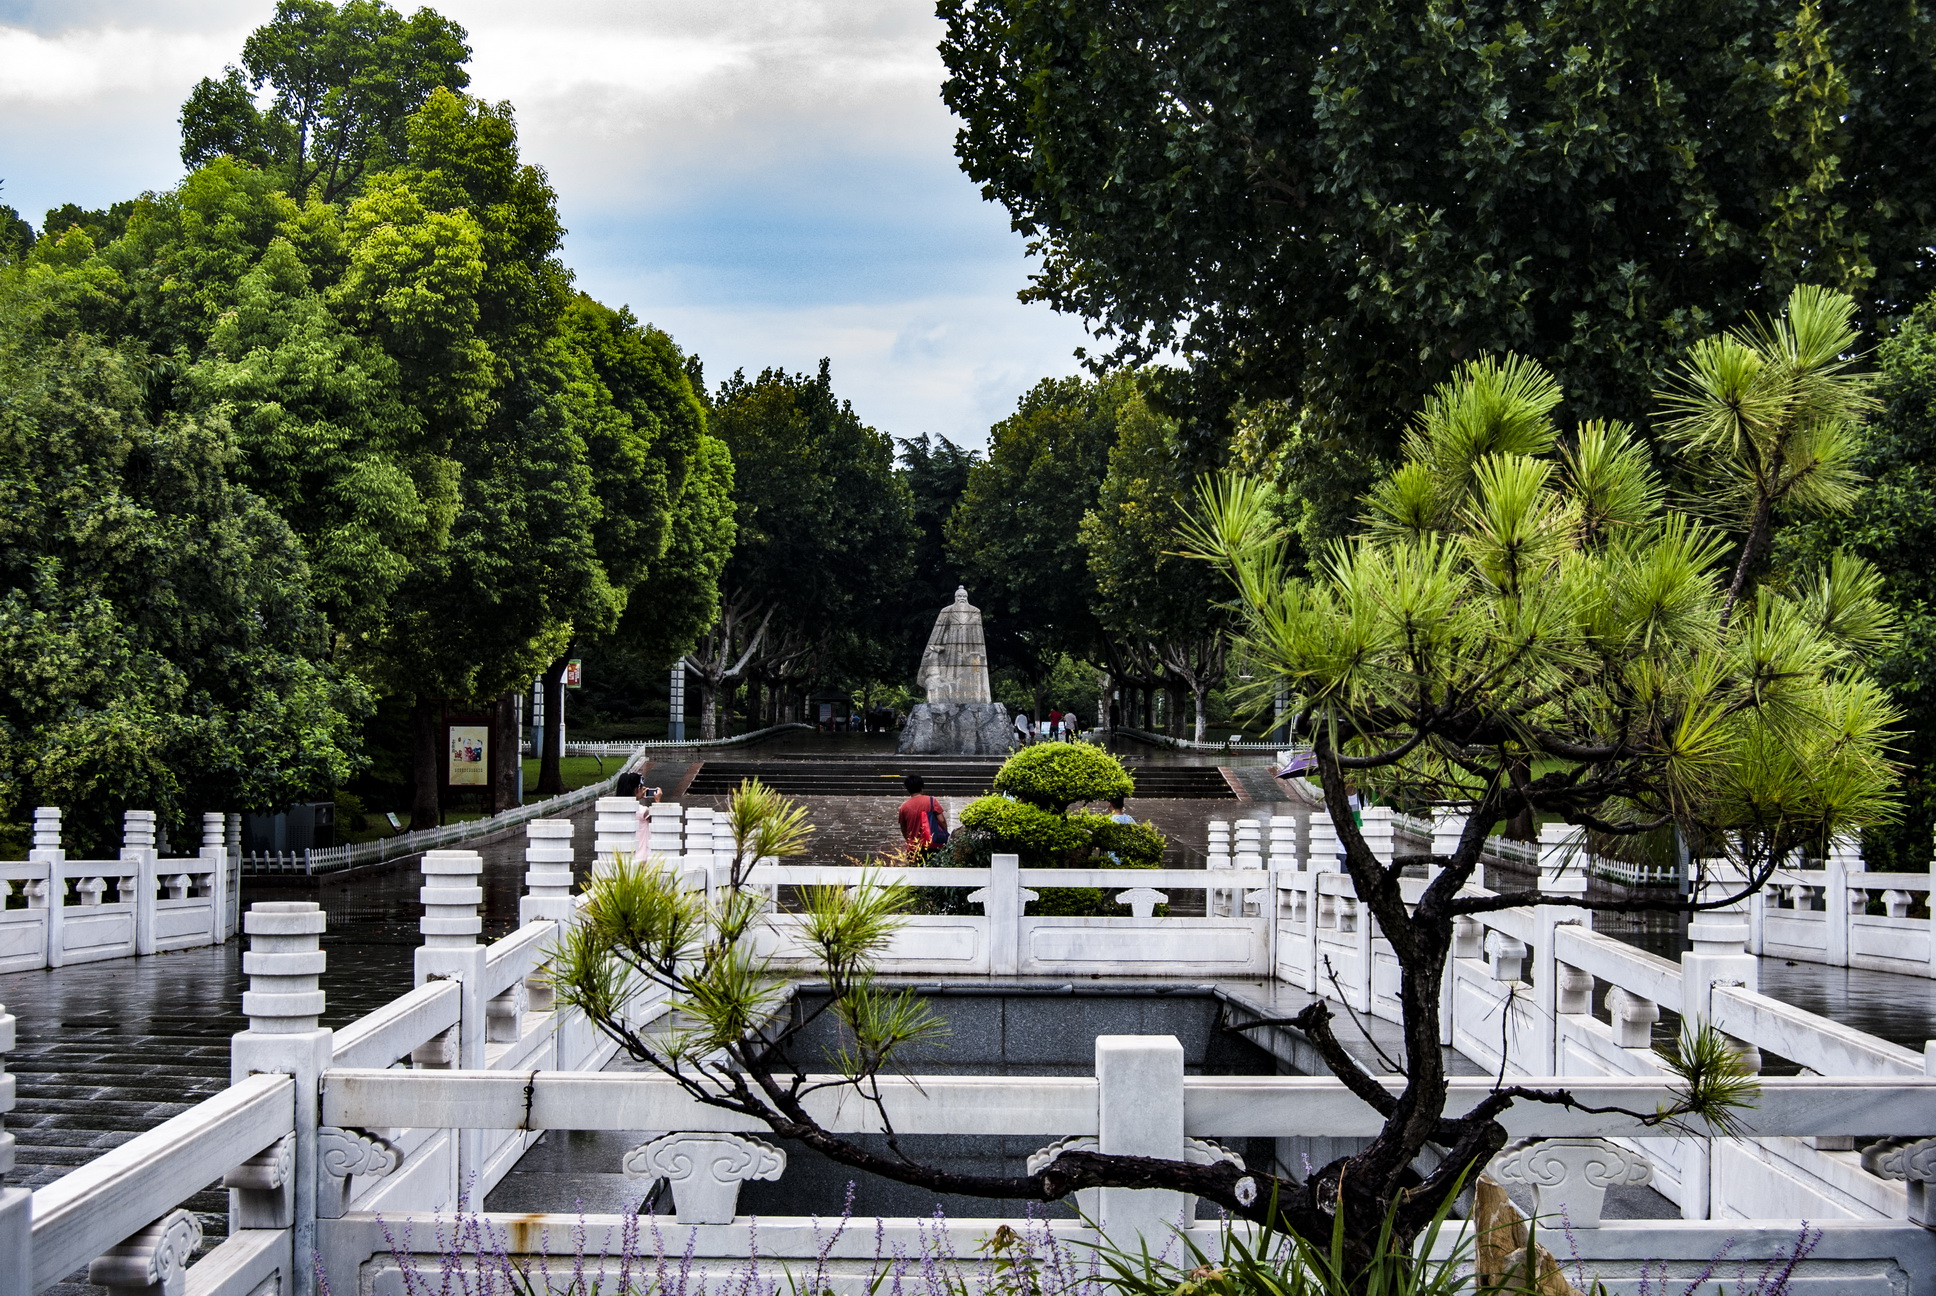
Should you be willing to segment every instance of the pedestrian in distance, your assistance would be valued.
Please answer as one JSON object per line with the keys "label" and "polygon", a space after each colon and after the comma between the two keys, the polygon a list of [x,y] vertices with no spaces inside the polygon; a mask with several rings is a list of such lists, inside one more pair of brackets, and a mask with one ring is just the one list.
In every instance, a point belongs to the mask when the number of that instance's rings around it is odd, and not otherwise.
{"label": "pedestrian in distance", "polygon": [[1025,713],[1018,712],[1014,721],[1014,726],[1018,734],[1019,744],[1025,747],[1031,744],[1034,732],[1034,726],[1029,716]]}
{"label": "pedestrian in distance", "polygon": [[615,794],[620,797],[628,797],[634,801],[635,833],[632,858],[642,862],[650,856],[650,825],[651,807],[662,797],[662,789],[644,784],[642,773],[638,771],[627,771],[620,774],[615,784]]}
{"label": "pedestrian in distance", "polygon": [[924,792],[924,780],[918,773],[905,776],[904,785],[909,795],[899,808],[898,817],[906,846],[911,853],[923,856],[946,844],[949,838],[946,808],[934,797]]}

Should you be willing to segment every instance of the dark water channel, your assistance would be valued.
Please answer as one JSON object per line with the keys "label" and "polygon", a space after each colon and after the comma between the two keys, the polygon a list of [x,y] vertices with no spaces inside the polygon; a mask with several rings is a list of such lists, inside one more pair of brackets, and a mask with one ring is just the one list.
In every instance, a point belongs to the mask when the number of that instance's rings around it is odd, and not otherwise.
{"label": "dark water channel", "polygon": [[[1238,1033],[1226,1031],[1225,1006],[1217,996],[1195,988],[1166,992],[1156,988],[1027,990],[924,986],[924,998],[948,1026],[947,1038],[905,1050],[901,1063],[911,1075],[1093,1076],[1095,1037],[1102,1035],[1175,1035],[1184,1048],[1186,1073],[1194,1075],[1274,1075],[1288,1071],[1279,1060]],[[737,1207],[741,1214],[836,1217],[845,1209],[849,1185],[853,1185],[852,1212],[859,1216],[930,1217],[938,1209],[952,1217],[1074,1216],[1074,1203],[1045,1204],[940,1194],[848,1168],[791,1143],[785,1173],[777,1180],[744,1184]],[[648,1200],[645,1183],[612,1175],[626,1151],[652,1135],[642,1132],[550,1133],[491,1194],[491,1210],[620,1210],[648,1205],[666,1215],[673,1210],[671,1193],[662,1187]],[[912,1160],[958,1172],[991,1175],[1023,1175],[1028,1157],[1054,1138],[1053,1135],[905,1135],[899,1143]],[[838,1047],[838,1030],[831,1014],[818,1014],[827,997],[809,987],[797,992],[788,1010],[795,1020],[815,1018],[789,1045],[791,1058],[809,1074],[831,1070],[829,1053]],[[1271,1168],[1273,1141],[1238,1139],[1227,1144],[1251,1165]],[[858,1139],[872,1151],[889,1154],[884,1136]]]}

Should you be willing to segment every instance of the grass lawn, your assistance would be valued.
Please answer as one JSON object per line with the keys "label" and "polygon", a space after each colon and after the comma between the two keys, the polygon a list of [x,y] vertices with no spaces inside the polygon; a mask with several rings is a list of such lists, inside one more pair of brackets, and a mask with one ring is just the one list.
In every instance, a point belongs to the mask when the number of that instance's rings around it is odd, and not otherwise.
{"label": "grass lawn", "polygon": [[[560,770],[566,789],[571,790],[597,783],[616,774],[623,766],[626,758],[622,756],[566,756],[560,760]],[[523,760],[523,773],[526,804],[544,799],[535,791],[539,776],[540,761],[534,757]]]}

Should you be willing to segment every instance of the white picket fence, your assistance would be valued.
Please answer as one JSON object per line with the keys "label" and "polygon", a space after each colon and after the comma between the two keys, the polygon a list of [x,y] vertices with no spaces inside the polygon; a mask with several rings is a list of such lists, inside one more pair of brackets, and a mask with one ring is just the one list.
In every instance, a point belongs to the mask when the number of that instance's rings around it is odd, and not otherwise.
{"label": "white picket fence", "polygon": [[[676,1084],[653,1075],[599,1072],[612,1046],[551,1000],[542,967],[562,924],[573,921],[571,823],[530,823],[522,926],[491,946],[479,943],[480,857],[462,850],[427,855],[416,989],[344,1029],[319,1028],[322,912],[306,903],[258,904],[247,917],[250,1029],[234,1039],[233,1087],[32,1194],[0,1188],[0,1296],[32,1296],[84,1267],[95,1282],[209,1296],[314,1292],[317,1255],[333,1292],[402,1292],[392,1246],[433,1253],[434,1216],[488,1193],[541,1130],[662,1130],[607,1169],[670,1180],[678,1219],[660,1222],[667,1249],[735,1266],[749,1254],[796,1259],[827,1245],[840,1291],[856,1290],[878,1238],[918,1255],[925,1229],[966,1255],[1003,1220],[871,1220],[829,1243],[815,1220],[741,1217],[734,1206],[740,1180],[785,1174],[785,1156],[742,1117],[693,1102]],[[1723,1247],[1752,1269],[1794,1242],[1803,1217],[1823,1230],[1792,1291],[1873,1293],[1936,1290],[1936,1237],[1925,1185],[1936,1176],[1936,1087],[1921,1056],[1756,994],[1746,913],[1703,918],[1690,956],[1672,964],[1595,933],[1576,909],[1537,904],[1464,924],[1441,999],[1441,1036],[1477,1064],[1564,1083],[1583,1104],[1648,1112],[1669,1096],[1648,1032],[1661,1008],[1705,1017],[1738,1041],[1797,1060],[1822,1075],[1767,1080],[1747,1139],[1672,1138],[1629,1118],[1520,1103],[1505,1118],[1514,1136],[1546,1141],[1507,1149],[1494,1173],[1534,1186],[1542,1210],[1565,1208],[1581,1260],[1631,1293],[1642,1261],[1669,1261],[1684,1278]],[[968,887],[978,914],[914,916],[888,952],[882,970],[920,976],[1101,975],[1198,983],[1226,974],[1339,992],[1359,1012],[1394,1017],[1395,960],[1337,869],[1327,821],[1316,815],[1296,857],[1272,853],[1268,868],[1025,871],[1008,855],[979,870],[901,870],[915,887]],[[1173,1037],[1098,1038],[1094,1077],[915,1077],[885,1081],[883,1101],[897,1131],[1089,1140],[1103,1151],[1172,1157],[1219,1154],[1214,1139],[1274,1138],[1283,1164],[1311,1139],[1359,1140],[1375,1132],[1375,1116],[1330,1077],[1187,1077]],[[722,885],[730,842],[713,811],[657,806],[646,839],[692,889]],[[1160,1239],[1187,1204],[1168,1194],[1110,1190],[1091,1203],[1113,1240]],[[1055,919],[1028,915],[1029,891],[1054,885],[1103,886],[1134,911],[1125,918]],[[230,1238],[191,1264],[196,1220],[175,1205],[219,1177],[232,1191]],[[1607,1184],[1649,1181],[1680,1203],[1685,1220],[1608,1221],[1599,1206]],[[578,1215],[498,1216],[507,1251],[569,1246]],[[637,804],[609,798],[599,806],[593,848],[600,858],[634,849]],[[1539,846],[1542,887],[1564,896],[1583,886],[1560,833]],[[753,878],[762,887],[855,881],[855,870],[761,864]],[[817,1115],[838,1132],[874,1132],[878,1114],[823,1093]],[[800,962],[796,918],[774,912],[766,940],[777,961]],[[1172,891],[1206,890],[1204,917],[1157,916]],[[1461,1110],[1491,1086],[1479,1077],[1455,1079],[1451,1110]],[[1387,853],[1397,833],[1370,813],[1367,839]],[[666,1007],[648,996],[627,1010],[643,1026]],[[1074,1221],[1047,1226],[1069,1240],[1093,1236]],[[1596,980],[1606,982],[1607,1022],[1595,1015]],[[0,1051],[13,1045],[11,1020],[0,1016]],[[593,1241],[615,1220],[590,1218]]]}
{"label": "white picket fence", "polygon": [[156,850],[155,814],[151,811],[127,811],[120,857],[114,860],[68,859],[62,845],[60,809],[43,807],[35,811],[32,848],[26,861],[0,861],[0,973],[45,968],[219,944],[235,932],[236,872],[226,817],[215,812],[204,816],[204,845],[195,857],[163,858]]}

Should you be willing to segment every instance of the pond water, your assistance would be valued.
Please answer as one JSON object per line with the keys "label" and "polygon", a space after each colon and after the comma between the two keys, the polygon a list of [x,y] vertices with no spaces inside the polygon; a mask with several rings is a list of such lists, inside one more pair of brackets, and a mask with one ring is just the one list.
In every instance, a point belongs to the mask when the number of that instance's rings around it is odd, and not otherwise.
{"label": "pond water", "polygon": [[[1285,1073],[1283,1063],[1239,1034],[1227,1031],[1224,1001],[1201,988],[1080,988],[1012,990],[927,986],[920,991],[948,1027],[947,1038],[906,1051],[902,1065],[912,1074],[1055,1076],[1092,1075],[1095,1037],[1116,1034],[1170,1034],[1182,1042],[1188,1074],[1267,1075]],[[938,1209],[953,1217],[1073,1216],[1073,1203],[1025,1203],[941,1194],[855,1171],[796,1145],[787,1145],[788,1168],[778,1180],[744,1184],[739,1199],[740,1214],[838,1217],[846,1207],[850,1183],[854,1215],[928,1218]],[[648,1204],[665,1215],[674,1209],[668,1189],[647,1200],[645,1183],[610,1174],[627,1150],[650,1136],[644,1132],[554,1132],[533,1148],[488,1199],[491,1210],[621,1210]],[[1051,1140],[1046,1136],[908,1135],[899,1139],[904,1152],[915,1161],[965,1173],[1021,1176],[1029,1156]],[[831,1069],[827,1056],[839,1037],[823,993],[807,986],[796,993],[788,1009],[795,1019],[814,1018],[789,1044],[790,1056],[809,1074]],[[1274,1152],[1271,1139],[1232,1141],[1231,1145],[1249,1163],[1268,1169]],[[884,1137],[859,1140],[871,1150],[887,1154]]]}

